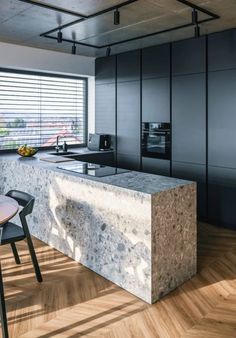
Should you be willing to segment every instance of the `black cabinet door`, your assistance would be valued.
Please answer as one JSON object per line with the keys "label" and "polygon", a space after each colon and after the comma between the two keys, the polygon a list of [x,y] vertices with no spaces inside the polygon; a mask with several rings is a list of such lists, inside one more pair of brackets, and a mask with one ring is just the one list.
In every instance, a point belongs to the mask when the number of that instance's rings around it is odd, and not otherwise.
{"label": "black cabinet door", "polygon": [[122,154],[128,154],[138,156],[140,156],[140,82],[136,81],[132,82],[128,82],[118,83],[117,88],[117,153]]}
{"label": "black cabinet door", "polygon": [[143,122],[170,122],[170,78],[156,78],[154,79],[149,79],[143,80],[142,85],[142,118]]}
{"label": "black cabinet door", "polygon": [[206,103],[205,74],[194,74],[190,75],[173,77],[172,90],[172,157],[173,161],[186,162],[200,164],[205,164],[206,160]]}
{"label": "black cabinet door", "polygon": [[205,37],[202,37],[198,39],[192,39],[180,41],[173,43],[172,50],[172,71],[173,75],[179,75],[197,73],[205,72],[206,68],[206,55],[205,51],[206,45]]}
{"label": "black cabinet door", "polygon": [[121,154],[117,153],[117,167],[131,170],[135,170],[139,171],[140,169],[140,158],[139,156],[131,155]]}
{"label": "black cabinet door", "polygon": [[231,70],[212,72],[209,73],[209,96],[208,100],[209,104],[209,111],[208,113],[209,117],[208,121],[209,129],[209,138],[208,142],[209,148],[209,164],[213,166],[231,167],[236,169],[236,91],[236,68],[235,70]]}
{"label": "black cabinet door", "polygon": [[202,165],[196,165],[187,163],[173,162],[172,163],[172,176],[178,178],[195,181],[197,182],[197,207],[198,219],[203,220],[207,219],[206,218],[206,166]]}
{"label": "black cabinet door", "polygon": [[115,101],[116,103],[115,97],[116,91],[115,86],[115,82],[110,84],[96,85],[95,98],[95,131],[98,133],[103,133],[112,135],[112,147],[115,148],[115,141],[116,121],[116,113],[115,115],[116,110]]}
{"label": "black cabinet door", "polygon": [[95,62],[95,78],[96,84],[110,83],[114,83],[116,79],[115,80],[116,74],[116,56],[111,56],[109,57],[97,58]]}
{"label": "black cabinet door", "polygon": [[165,160],[152,158],[142,157],[142,171],[148,173],[166,176],[170,176],[170,162],[169,160]]}
{"label": "black cabinet door", "polygon": [[117,55],[117,82],[131,81],[135,81],[140,80],[140,51],[130,51],[132,52],[128,52]]}
{"label": "black cabinet door", "polygon": [[233,169],[214,167],[209,166],[208,171],[208,180],[209,184],[208,191],[208,214],[209,222],[222,226],[228,227],[236,230],[236,203],[235,205],[236,197],[236,170]]}
{"label": "black cabinet door", "polygon": [[208,42],[208,49],[209,71],[223,70],[228,69],[236,68],[236,28],[228,31],[217,33],[209,35]]}
{"label": "black cabinet door", "polygon": [[142,77],[143,79],[152,78],[169,77],[170,75],[170,45],[168,44],[164,44],[166,45],[161,45],[143,49],[142,54]]}

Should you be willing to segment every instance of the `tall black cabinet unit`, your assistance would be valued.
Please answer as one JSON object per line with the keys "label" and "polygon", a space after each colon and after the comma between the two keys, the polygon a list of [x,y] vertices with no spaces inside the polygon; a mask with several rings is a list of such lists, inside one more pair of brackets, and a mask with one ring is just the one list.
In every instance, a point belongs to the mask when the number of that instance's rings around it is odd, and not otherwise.
{"label": "tall black cabinet unit", "polygon": [[209,186],[208,190],[209,218],[210,222],[236,229],[236,134],[236,30],[232,30],[215,34],[209,36],[209,89],[208,91],[209,95],[208,100],[209,104],[208,123],[209,128],[208,151],[209,155],[208,178]]}
{"label": "tall black cabinet unit", "polygon": [[116,58],[117,57],[113,56],[96,59],[96,77],[95,100],[95,109],[96,113],[95,124],[95,131],[98,133],[106,133],[112,135],[112,146],[115,150],[116,146]]}
{"label": "tall black cabinet unit", "polygon": [[190,180],[198,181],[198,215],[200,219],[206,219],[206,44],[205,37],[197,39],[192,39],[173,43],[172,50],[172,176]]}
{"label": "tall black cabinet unit", "polygon": [[140,69],[141,51],[133,51],[117,55],[117,165],[122,168],[126,168],[136,170],[140,170],[140,122],[141,118],[140,101]]}
{"label": "tall black cabinet unit", "polygon": [[[142,122],[170,122],[170,44],[163,45],[147,48],[142,51]],[[142,170],[145,172],[169,176],[170,174],[170,160],[165,160],[152,158],[142,157]]]}

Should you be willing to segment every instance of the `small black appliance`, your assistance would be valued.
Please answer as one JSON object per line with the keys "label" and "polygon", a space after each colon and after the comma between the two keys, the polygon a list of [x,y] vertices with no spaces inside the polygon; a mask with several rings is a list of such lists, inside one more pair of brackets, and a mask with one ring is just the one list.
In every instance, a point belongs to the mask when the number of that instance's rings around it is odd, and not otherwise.
{"label": "small black appliance", "polygon": [[111,147],[111,136],[107,134],[100,134],[96,133],[94,134],[89,134],[88,147],[89,150],[97,151],[102,150],[109,150]]}

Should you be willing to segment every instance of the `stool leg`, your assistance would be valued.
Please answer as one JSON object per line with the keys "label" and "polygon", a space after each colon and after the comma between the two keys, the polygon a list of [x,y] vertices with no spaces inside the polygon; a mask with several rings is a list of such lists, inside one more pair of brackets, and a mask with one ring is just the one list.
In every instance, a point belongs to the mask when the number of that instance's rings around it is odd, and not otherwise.
{"label": "stool leg", "polygon": [[11,244],[12,251],[15,259],[16,264],[21,264],[21,263],[18,253],[16,246],[16,245],[14,242],[12,243]]}
{"label": "stool leg", "polygon": [[38,262],[34,248],[32,240],[30,234],[27,234],[26,237],[27,242],[29,250],[31,257],[32,262],[35,270],[36,277],[38,282],[42,282],[43,281],[41,273]]}
{"label": "stool leg", "polygon": [[0,314],[2,330],[2,334],[3,338],[7,338],[9,337],[8,332],[7,318],[6,314],[6,310],[4,294],[3,281],[2,276],[1,263],[0,266]]}

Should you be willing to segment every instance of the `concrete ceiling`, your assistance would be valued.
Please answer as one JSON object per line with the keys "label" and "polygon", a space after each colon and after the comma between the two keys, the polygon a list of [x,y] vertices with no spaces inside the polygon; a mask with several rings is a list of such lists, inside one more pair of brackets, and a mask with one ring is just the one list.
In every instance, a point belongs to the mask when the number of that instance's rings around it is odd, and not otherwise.
{"label": "concrete ceiling", "polygon": [[[106,13],[96,17],[89,19],[67,28],[63,29],[63,37],[70,40],[75,39],[84,43],[99,45],[109,44],[118,41],[142,35],[151,33],[191,22],[191,9],[175,0],[139,0],[124,7],[120,8],[120,25],[116,26],[113,23],[113,12]],[[71,53],[71,44],[67,42],[58,44],[56,40],[49,39],[45,37],[40,37],[40,34],[60,26],[79,19],[79,17],[71,14],[66,14],[18,0],[0,0],[0,41],[12,43],[51,50]],[[198,5],[220,16],[220,19],[201,24],[201,34],[206,34],[227,29],[236,27],[236,0],[189,0],[194,4]],[[38,3],[48,4],[86,15],[90,15],[94,13],[107,8],[124,2],[124,0],[37,0]],[[153,45],[161,44],[167,42],[188,38],[193,36],[193,27],[189,27],[183,29],[145,38],[138,40],[117,45],[112,48],[112,54]],[[77,53],[81,55],[94,56],[101,56],[106,54],[106,48],[99,49],[82,46],[77,46]],[[208,17],[204,14],[199,14],[199,18],[204,19]],[[56,36],[56,33],[52,33],[51,36]]]}

